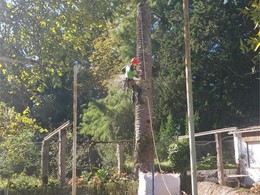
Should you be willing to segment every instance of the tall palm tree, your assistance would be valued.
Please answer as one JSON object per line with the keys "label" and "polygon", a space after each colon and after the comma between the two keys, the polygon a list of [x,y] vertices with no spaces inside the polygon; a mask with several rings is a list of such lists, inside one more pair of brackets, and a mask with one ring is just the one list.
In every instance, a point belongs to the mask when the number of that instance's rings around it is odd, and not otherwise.
{"label": "tall palm tree", "polygon": [[142,71],[142,75],[138,83],[141,89],[141,103],[137,103],[135,107],[135,173],[138,173],[138,171],[150,171],[149,162],[153,163],[154,157],[154,150],[152,128],[152,109],[153,105],[152,96],[152,69],[151,36],[151,12],[150,8],[147,4],[143,3],[139,3],[137,10],[137,17],[136,19],[137,23],[137,27],[136,31],[137,35],[137,56],[140,61],[139,67]]}

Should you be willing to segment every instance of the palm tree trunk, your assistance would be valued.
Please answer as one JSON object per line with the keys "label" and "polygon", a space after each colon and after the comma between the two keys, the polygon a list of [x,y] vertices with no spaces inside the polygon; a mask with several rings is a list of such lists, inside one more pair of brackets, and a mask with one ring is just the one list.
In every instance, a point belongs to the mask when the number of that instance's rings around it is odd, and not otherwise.
{"label": "palm tree trunk", "polygon": [[152,129],[152,120],[151,122],[152,114],[152,109],[153,105],[152,96],[152,70],[151,37],[151,11],[149,6],[144,3],[138,4],[137,13],[137,57],[141,60],[138,68],[142,70],[142,76],[138,84],[141,89],[141,104],[136,104],[135,111],[135,175],[140,171],[144,172],[146,171],[150,171],[149,163],[152,162],[153,164],[154,156],[154,151]]}

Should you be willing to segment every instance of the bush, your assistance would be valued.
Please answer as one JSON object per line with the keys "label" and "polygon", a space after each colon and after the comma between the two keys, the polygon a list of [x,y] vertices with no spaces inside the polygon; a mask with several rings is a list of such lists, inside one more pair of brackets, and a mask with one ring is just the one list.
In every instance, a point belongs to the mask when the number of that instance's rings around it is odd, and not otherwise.
{"label": "bush", "polygon": [[197,168],[198,166],[198,169],[202,170],[215,169],[216,167],[216,162],[217,160],[216,156],[210,155],[208,152],[207,155],[201,158],[203,159],[199,162],[198,163]]}
{"label": "bush", "polygon": [[[200,170],[204,170],[217,169],[217,157],[213,155],[211,155],[208,153],[204,158],[203,156],[201,161],[197,163],[197,169]],[[224,164],[224,168],[227,169],[236,169],[237,167],[237,165],[232,163],[225,162]]]}
{"label": "bush", "polygon": [[[41,186],[41,181],[38,179],[34,177],[30,177],[23,174],[16,175],[16,173],[11,180],[9,188],[12,189],[16,190],[25,189],[30,189],[39,188],[37,187]],[[0,184],[0,189],[6,189],[7,187],[7,178],[6,180],[2,180]]]}
{"label": "bush", "polygon": [[177,172],[185,174],[188,169],[189,171],[190,167],[190,161],[189,148],[189,144],[188,139],[179,139],[169,146],[169,151],[168,149],[169,154],[168,159],[171,163],[172,167],[175,172]]}

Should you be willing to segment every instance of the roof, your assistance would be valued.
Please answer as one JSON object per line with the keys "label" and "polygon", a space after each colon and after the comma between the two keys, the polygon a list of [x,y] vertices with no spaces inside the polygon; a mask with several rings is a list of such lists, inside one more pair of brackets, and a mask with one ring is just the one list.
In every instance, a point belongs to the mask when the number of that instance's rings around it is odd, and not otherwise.
{"label": "roof", "polygon": [[[243,128],[233,127],[218,129],[207,131],[196,133],[195,132],[194,137],[199,137],[209,135],[215,134],[228,132],[230,134],[246,133],[249,132],[256,132],[260,131],[260,125],[256,125],[254,126],[250,126]],[[190,135],[186,135],[182,136],[179,136],[179,138],[188,138],[189,136]]]}
{"label": "roof", "polygon": [[234,131],[230,131],[229,134],[233,134],[244,133],[252,132],[256,132],[260,131],[260,125],[255,125],[257,126],[250,126],[245,128],[241,128]]}
{"label": "roof", "polygon": [[[194,137],[197,137],[209,135],[221,133],[229,132],[237,130],[237,127],[228,127],[230,128],[225,128],[212,130],[203,132],[196,133],[195,132]],[[180,136],[180,138],[186,138],[190,137],[187,135],[183,135],[185,136]]]}

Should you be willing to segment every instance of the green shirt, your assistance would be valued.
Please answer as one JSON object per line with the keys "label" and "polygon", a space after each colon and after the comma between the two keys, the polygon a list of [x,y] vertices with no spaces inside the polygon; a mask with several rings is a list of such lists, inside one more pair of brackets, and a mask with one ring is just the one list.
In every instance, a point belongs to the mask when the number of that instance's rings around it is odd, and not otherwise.
{"label": "green shirt", "polygon": [[134,78],[137,74],[136,70],[134,67],[131,71],[131,65],[130,67],[129,65],[125,67],[125,78],[133,80],[131,79],[135,79]]}

